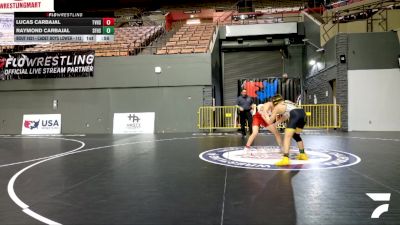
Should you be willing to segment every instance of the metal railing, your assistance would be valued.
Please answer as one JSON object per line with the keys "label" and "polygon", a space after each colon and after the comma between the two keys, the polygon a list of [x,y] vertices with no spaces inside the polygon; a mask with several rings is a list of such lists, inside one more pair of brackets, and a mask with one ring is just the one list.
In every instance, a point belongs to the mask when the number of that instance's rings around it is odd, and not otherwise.
{"label": "metal railing", "polygon": [[315,105],[301,105],[305,112],[307,117],[307,121],[306,128],[315,128],[319,129],[323,128],[327,129],[332,128],[340,128],[341,126],[341,105],[335,104],[317,104]]}
{"label": "metal railing", "polygon": [[284,12],[268,13],[264,13],[264,15],[260,17],[254,18],[256,19],[233,20],[232,15],[236,13],[234,12],[231,13],[233,14],[228,17],[224,16],[216,17],[214,18],[214,22],[217,26],[234,25],[244,25],[265,24],[279,23],[290,22],[302,22],[303,20],[301,15],[301,11],[296,11],[298,12]]}
{"label": "metal railing", "polygon": [[[205,130],[211,132],[216,129],[240,129],[240,123],[239,112],[238,107],[234,106],[204,106],[199,108],[198,115],[198,129]],[[315,105],[300,105],[305,111],[307,118],[307,122],[305,128],[319,129],[340,128],[341,126],[341,105],[335,104],[319,104]],[[285,128],[286,124],[285,122],[278,125],[278,128]]]}
{"label": "metal railing", "polygon": [[210,106],[199,107],[198,116],[198,129],[209,130],[211,133],[215,129],[236,129],[240,128],[239,118],[238,107],[234,106],[216,106],[214,107]]}

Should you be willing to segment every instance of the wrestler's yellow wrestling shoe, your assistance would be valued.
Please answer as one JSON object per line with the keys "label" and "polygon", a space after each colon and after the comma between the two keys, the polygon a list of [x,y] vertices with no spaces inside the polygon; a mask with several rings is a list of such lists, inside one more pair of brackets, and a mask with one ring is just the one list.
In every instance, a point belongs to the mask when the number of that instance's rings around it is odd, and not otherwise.
{"label": "wrestler's yellow wrestling shoe", "polygon": [[296,158],[298,160],[308,160],[308,157],[306,153],[301,153],[297,155]]}
{"label": "wrestler's yellow wrestling shoe", "polygon": [[283,160],[281,160],[274,164],[277,166],[286,166],[290,164],[290,160],[289,157],[284,156],[282,159]]}

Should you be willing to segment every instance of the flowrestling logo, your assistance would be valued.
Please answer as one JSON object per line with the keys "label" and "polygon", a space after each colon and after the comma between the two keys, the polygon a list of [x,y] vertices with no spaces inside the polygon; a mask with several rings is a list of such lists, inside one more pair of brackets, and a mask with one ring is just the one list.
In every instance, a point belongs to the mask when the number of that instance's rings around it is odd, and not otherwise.
{"label": "flowrestling logo", "polygon": [[92,77],[94,72],[95,55],[93,50],[86,51],[60,52],[21,53],[5,54],[0,54],[0,75],[2,80],[23,79],[54,78],[83,77]]}
{"label": "flowrestling logo", "polygon": [[24,115],[22,129],[22,134],[30,134],[28,135],[37,134],[60,134],[61,132],[61,114],[39,114],[35,115]]}
{"label": "flowrestling logo", "polygon": [[244,147],[231,147],[214,149],[204,152],[199,155],[200,159],[212,163],[232,167],[249,169],[272,170],[310,170],[329,169],[345,167],[354,165],[360,162],[362,160],[357,156],[350,153],[337,150],[331,150],[311,148],[306,148],[306,152],[309,156],[309,160],[296,160],[296,156],[298,152],[297,148],[290,150],[291,165],[281,167],[275,166],[275,163],[281,159],[282,155],[279,148],[276,146],[254,146],[249,154],[244,151]]}
{"label": "flowrestling logo", "polygon": [[382,202],[385,203],[380,205],[372,212],[371,217],[373,219],[378,219],[384,213],[389,211],[389,203],[391,195],[391,193],[367,193],[365,194],[373,200],[378,202]]}

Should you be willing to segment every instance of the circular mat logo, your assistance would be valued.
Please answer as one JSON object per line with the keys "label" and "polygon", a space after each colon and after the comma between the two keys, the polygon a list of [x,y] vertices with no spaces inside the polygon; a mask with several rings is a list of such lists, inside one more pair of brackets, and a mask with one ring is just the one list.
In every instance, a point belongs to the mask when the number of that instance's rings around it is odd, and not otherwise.
{"label": "circular mat logo", "polygon": [[288,166],[280,166],[282,167],[275,166],[275,163],[281,159],[282,155],[280,152],[280,148],[276,146],[253,146],[250,152],[245,152],[243,147],[231,147],[214,149],[203,152],[198,156],[203,160],[212,163],[232,167],[249,169],[272,170],[308,170],[331,169],[345,167],[354,165],[360,162],[362,160],[357,156],[351,153],[335,150],[330,150],[310,148],[306,148],[306,152],[309,158],[308,160],[297,160],[295,156],[299,153],[297,149],[291,149],[290,154],[291,164]]}

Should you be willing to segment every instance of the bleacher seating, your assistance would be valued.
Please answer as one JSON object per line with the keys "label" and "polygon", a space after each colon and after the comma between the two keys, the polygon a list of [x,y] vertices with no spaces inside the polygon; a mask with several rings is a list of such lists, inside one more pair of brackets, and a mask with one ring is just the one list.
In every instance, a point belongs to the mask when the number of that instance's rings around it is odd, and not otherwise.
{"label": "bleacher seating", "polygon": [[43,45],[37,45],[33,47],[25,49],[25,52],[35,52],[58,51],[90,50],[95,50],[96,56],[123,56],[134,55],[140,52],[140,50],[144,48],[152,42],[156,38],[161,34],[162,30],[162,26],[150,26],[146,27],[131,27],[115,28],[115,38],[114,42],[103,42],[71,43],[54,43]]}
{"label": "bleacher seating", "polygon": [[215,25],[211,23],[204,24],[194,25],[189,25],[185,24],[169,39],[165,46],[160,49],[158,49],[156,54],[162,55],[165,54],[182,54],[201,53],[205,53],[208,51],[215,29]]}
{"label": "bleacher seating", "polygon": [[13,50],[15,46],[13,45],[0,45],[0,53],[7,53]]}

